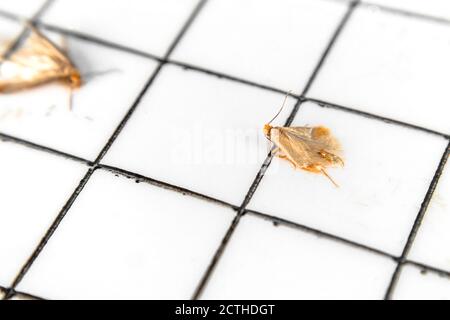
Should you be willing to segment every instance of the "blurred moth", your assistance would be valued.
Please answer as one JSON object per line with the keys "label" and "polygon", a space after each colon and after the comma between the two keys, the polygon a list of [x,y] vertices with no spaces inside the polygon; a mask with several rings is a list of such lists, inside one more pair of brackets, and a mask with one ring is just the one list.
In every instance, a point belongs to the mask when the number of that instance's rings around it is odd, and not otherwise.
{"label": "blurred moth", "polygon": [[273,155],[290,162],[295,169],[300,169],[314,173],[324,174],[337,188],[337,183],[329,176],[325,169],[329,167],[344,166],[344,163],[339,154],[341,150],[339,142],[331,134],[328,128],[322,126],[308,127],[310,126],[300,127],[274,127],[270,125],[279,115],[283,109],[288,96],[287,95],[280,110],[272,120],[264,126],[264,133],[267,139],[272,142],[275,146],[271,151]]}
{"label": "blurred moth", "polygon": [[21,46],[13,53],[8,57],[0,56],[0,93],[10,93],[57,81],[67,86],[70,90],[69,101],[70,109],[72,106],[72,99],[73,89],[79,88],[83,82],[80,73],[65,52],[46,37],[30,24],[28,24],[31,31],[29,35]]}

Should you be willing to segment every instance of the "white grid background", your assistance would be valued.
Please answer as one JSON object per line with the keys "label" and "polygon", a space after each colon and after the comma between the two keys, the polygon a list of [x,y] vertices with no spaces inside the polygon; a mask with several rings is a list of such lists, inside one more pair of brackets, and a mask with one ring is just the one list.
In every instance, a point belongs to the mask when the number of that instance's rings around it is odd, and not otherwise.
{"label": "white grid background", "polygon": [[[388,7],[386,1],[372,4],[356,1],[311,0],[287,1],[283,5],[300,10],[286,36],[281,28],[272,32],[262,19],[268,18],[253,11],[257,6],[274,8],[274,19],[284,17],[273,1],[244,1],[239,9],[236,1],[154,1],[150,6],[154,16],[144,16],[141,1],[126,13],[123,4],[106,7],[107,1],[84,3],[59,0],[51,1],[20,1],[0,6],[1,21],[17,34],[17,45],[27,36],[17,20],[25,15],[51,36],[64,35],[76,52],[92,53],[90,67],[119,70],[82,88],[75,98],[77,110],[86,111],[84,119],[69,120],[60,114],[35,123],[35,117],[25,115],[25,122],[3,118],[0,129],[3,175],[1,191],[11,199],[0,205],[1,224],[5,226],[0,255],[0,290],[4,298],[196,298],[370,298],[450,298],[450,264],[445,233],[450,225],[448,202],[448,170],[444,171],[449,149],[446,73],[449,69],[450,17],[439,16],[439,1],[420,4],[397,1],[398,7]],[[283,116],[287,126],[323,121],[344,136],[344,146],[353,162],[359,158],[361,168],[351,167],[336,174],[343,187],[333,191],[322,178],[294,173],[287,165],[272,173],[275,163],[270,156],[257,165],[231,171],[210,165],[203,172],[180,172],[167,165],[163,147],[146,139],[168,128],[203,116],[206,123],[234,121],[238,118],[267,118],[291,88],[290,106]],[[51,89],[39,89],[20,97],[22,105],[28,101],[48,107],[49,93]],[[260,48],[261,38],[281,37],[280,43]],[[91,126],[84,124],[103,112],[109,118]],[[246,68],[253,63],[266,63],[267,74],[257,68]],[[245,43],[228,41],[242,32]],[[12,98],[4,98],[0,106],[11,105]],[[387,58],[371,51],[381,47]],[[92,115],[88,110],[96,104],[102,105]],[[103,18],[95,20],[100,9],[105,9]],[[284,48],[292,48],[292,52],[280,57]],[[228,58],[242,52],[238,60]],[[142,151],[149,145],[154,152]],[[346,177],[345,170],[356,172]]]}

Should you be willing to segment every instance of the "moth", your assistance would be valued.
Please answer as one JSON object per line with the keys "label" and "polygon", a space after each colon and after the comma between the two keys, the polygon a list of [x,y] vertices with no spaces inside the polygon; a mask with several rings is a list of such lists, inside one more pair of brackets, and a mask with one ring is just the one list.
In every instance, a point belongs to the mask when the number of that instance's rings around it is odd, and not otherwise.
{"label": "moth", "polygon": [[80,87],[83,83],[81,74],[65,52],[65,51],[56,45],[33,26],[28,24],[30,31],[29,35],[21,46],[13,53],[9,57],[5,57],[2,53],[0,57],[0,93],[10,93],[57,81],[67,86],[70,90],[69,101],[70,108],[72,108],[72,100],[73,90]]}
{"label": "moth", "polygon": [[340,156],[341,148],[337,139],[333,137],[329,129],[323,126],[316,126],[312,127],[308,126],[300,127],[275,127],[270,124],[279,116],[285,105],[288,95],[286,97],[280,110],[273,119],[266,124],[263,129],[264,134],[268,140],[272,142],[275,146],[271,149],[272,154],[291,163],[295,169],[300,169],[314,173],[322,174],[326,177],[337,187],[339,186],[327,173],[326,168],[331,167],[344,167],[344,162]]}

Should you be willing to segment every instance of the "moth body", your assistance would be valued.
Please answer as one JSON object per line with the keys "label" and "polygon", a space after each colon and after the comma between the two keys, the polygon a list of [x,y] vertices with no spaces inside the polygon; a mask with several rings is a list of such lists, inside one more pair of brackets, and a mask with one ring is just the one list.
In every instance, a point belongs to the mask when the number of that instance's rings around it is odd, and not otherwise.
{"label": "moth body", "polygon": [[337,185],[326,172],[328,167],[344,166],[344,162],[340,156],[341,149],[338,141],[331,134],[329,129],[323,126],[307,127],[273,127],[269,124],[266,124],[263,130],[266,138],[272,142],[275,146],[272,152],[273,155],[290,162],[295,169],[299,169],[314,173],[319,173],[323,174],[333,182],[337,187]]}
{"label": "moth body", "polygon": [[7,58],[0,56],[0,93],[10,93],[30,88],[57,81],[62,83],[70,88],[70,97],[72,94],[72,90],[78,88],[82,85],[82,77],[80,73],[64,51],[56,46],[53,42],[46,37],[30,24],[28,24],[31,30],[30,34],[23,44],[13,53]]}

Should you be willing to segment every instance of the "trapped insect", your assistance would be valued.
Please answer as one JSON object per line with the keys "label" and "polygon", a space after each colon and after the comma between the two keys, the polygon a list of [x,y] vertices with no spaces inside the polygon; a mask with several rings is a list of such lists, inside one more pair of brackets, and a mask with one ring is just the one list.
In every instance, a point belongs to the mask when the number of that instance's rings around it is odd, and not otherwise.
{"label": "trapped insect", "polygon": [[329,167],[344,166],[344,162],[340,156],[341,150],[339,142],[331,134],[328,128],[322,126],[308,127],[310,126],[300,127],[274,127],[270,125],[279,115],[283,109],[287,99],[287,95],[280,110],[271,121],[265,125],[263,130],[267,139],[272,142],[275,146],[272,150],[273,155],[290,162],[295,169],[300,169],[314,173],[320,173],[324,175],[338,188],[338,185],[328,174],[325,169]]}
{"label": "trapped insect", "polygon": [[0,93],[10,93],[34,87],[56,81],[61,82],[69,88],[69,103],[71,109],[72,107],[72,101],[73,89],[79,88],[83,83],[82,78],[80,73],[63,49],[59,48],[52,41],[46,37],[30,24],[28,24],[31,31],[29,35],[22,45],[12,54],[8,57],[0,56]]}

